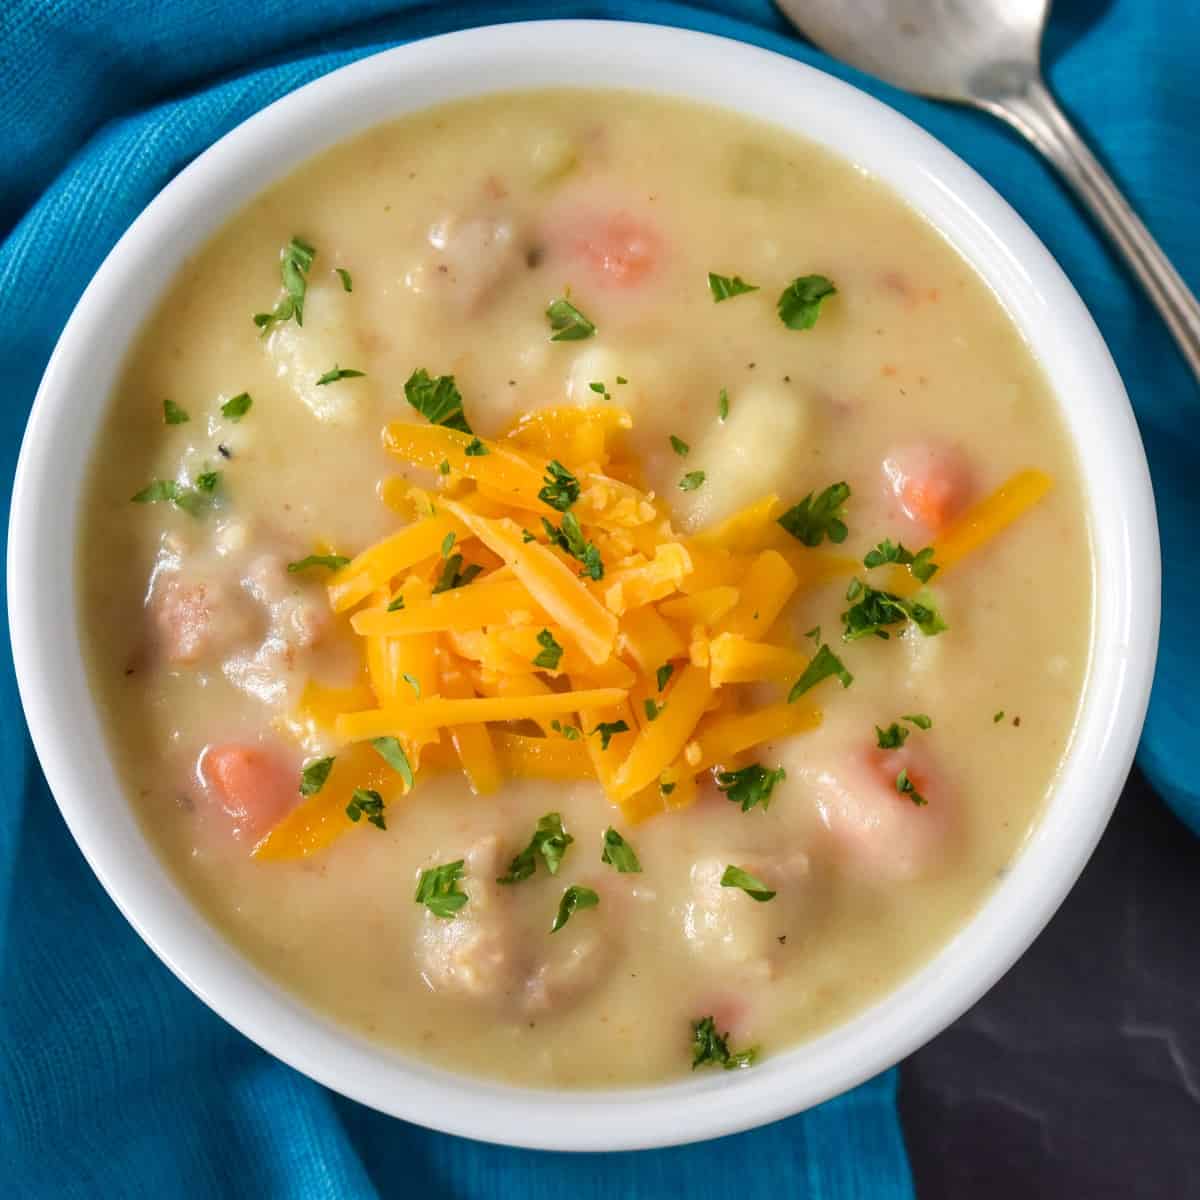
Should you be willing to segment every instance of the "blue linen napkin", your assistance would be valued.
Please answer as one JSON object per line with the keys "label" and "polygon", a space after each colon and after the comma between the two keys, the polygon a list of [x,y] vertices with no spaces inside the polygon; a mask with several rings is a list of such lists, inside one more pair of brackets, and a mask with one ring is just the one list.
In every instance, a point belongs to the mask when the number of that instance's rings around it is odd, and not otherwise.
{"label": "blue linen napkin", "polygon": [[[894,1071],[803,1116],[705,1146],[610,1156],[547,1155],[490,1147],[425,1132],[335,1096],[268,1057],[209,1012],[155,960],[109,903],[67,835],[31,754],[8,661],[0,665],[0,760],[8,764],[9,796],[0,807],[0,1156],[6,1194],[23,1197],[168,1196],[372,1197],[422,1192],[448,1196],[621,1197],[764,1195],[902,1200],[913,1193],[894,1106]],[[1188,624],[1200,587],[1200,566],[1187,534],[1200,526],[1200,490],[1194,482],[1199,394],[1157,318],[1036,156],[990,119],[898,94],[835,64],[794,37],[767,0],[627,0],[558,4],[468,2],[430,5],[401,0],[82,0],[9,0],[0,11],[0,69],[7,119],[0,129],[0,343],[10,401],[0,412],[0,500],[6,513],[20,434],[45,361],[78,295],[116,238],[171,176],[216,138],[278,96],[361,55],[431,33],[499,21],[559,16],[618,17],[674,24],[735,37],[808,61],[878,94],[946,142],[1007,195],[1059,258],[1099,322],[1131,391],[1150,454],[1162,521],[1165,575],[1163,653],[1139,761],[1182,818],[1200,832],[1200,792],[1186,758],[1199,664]],[[1200,286],[1200,230],[1194,217],[1199,176],[1200,22],[1188,21],[1169,0],[1059,0],[1045,47],[1051,80],[1101,146],[1133,200],[1185,277]]]}

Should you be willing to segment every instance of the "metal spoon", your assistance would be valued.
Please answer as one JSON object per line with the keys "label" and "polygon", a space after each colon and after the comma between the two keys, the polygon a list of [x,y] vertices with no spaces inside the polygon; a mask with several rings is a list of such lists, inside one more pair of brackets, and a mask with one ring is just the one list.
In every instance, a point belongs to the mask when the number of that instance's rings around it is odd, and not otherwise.
{"label": "metal spoon", "polygon": [[975,105],[1004,120],[1027,138],[1058,170],[1116,246],[1162,316],[1194,374],[1200,381],[1200,305],[1118,188],[1068,120],[1045,85],[1040,66],[1040,45],[1050,0],[776,0],[780,8],[805,36],[829,54],[902,89],[936,98]]}

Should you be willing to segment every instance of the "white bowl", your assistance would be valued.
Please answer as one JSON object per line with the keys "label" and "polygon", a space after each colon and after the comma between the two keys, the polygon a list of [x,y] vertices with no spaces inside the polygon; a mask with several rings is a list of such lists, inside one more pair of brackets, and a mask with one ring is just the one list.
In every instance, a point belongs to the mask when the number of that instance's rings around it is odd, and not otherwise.
{"label": "white bowl", "polygon": [[[903,1058],[954,1020],[1006,971],[1048,920],[1080,873],[1108,819],[1133,758],[1147,702],[1157,643],[1160,570],[1156,521],[1146,462],[1124,388],[1097,328],[1055,261],[1013,210],[964,163],[909,121],[852,87],[788,59],[723,39],[665,28],[606,22],[543,22],[478,29],[407,45],[334,72],[277,102],[230,133],[183,171],[133,224],[98,271],[64,330],[41,385],[27,428],[14,487],[8,557],[9,614],[20,692],[38,756],[69,828],[104,887],[150,947],[203,1001],[272,1054],[343,1094],[393,1115],[460,1135],[521,1146],[579,1150],[648,1148],[727,1134],[797,1112],[857,1084]],[[933,223],[996,291],[1049,376],[1080,453],[1096,559],[1093,655],[1083,709],[1060,785],[1018,860],[978,913],[938,955],[887,997],[825,1036],[769,1057],[749,1073],[699,1075],[661,1086],[613,1091],[529,1090],[456,1075],[383,1049],[315,1014],[259,972],[214,931],[169,877],[143,835],[116,779],[79,650],[75,563],[83,477],[125,350],[183,260],[256,193],[311,155],[370,126],[414,110],[478,93],[582,83],[686,96],[779,124],[848,157],[888,184]]]}

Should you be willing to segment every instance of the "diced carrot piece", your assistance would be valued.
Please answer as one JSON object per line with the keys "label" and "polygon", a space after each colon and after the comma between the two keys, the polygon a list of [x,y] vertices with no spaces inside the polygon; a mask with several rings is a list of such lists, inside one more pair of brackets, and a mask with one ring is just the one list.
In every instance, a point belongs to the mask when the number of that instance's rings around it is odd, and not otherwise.
{"label": "diced carrot piece", "polygon": [[226,821],[231,837],[253,844],[299,800],[299,769],[272,752],[255,745],[228,743],[205,748],[199,762],[199,772],[209,796]]}
{"label": "diced carrot piece", "polygon": [[886,489],[909,519],[935,534],[942,529],[964,508],[971,489],[971,471],[965,454],[958,448],[944,445],[920,444],[895,449],[885,457],[882,466]]}
{"label": "diced carrot piece", "polygon": [[648,224],[623,211],[604,214],[586,210],[574,217],[569,227],[559,236],[552,235],[550,240],[562,242],[569,256],[586,264],[594,281],[603,285],[627,288],[636,286],[654,274],[663,252],[663,238]]}

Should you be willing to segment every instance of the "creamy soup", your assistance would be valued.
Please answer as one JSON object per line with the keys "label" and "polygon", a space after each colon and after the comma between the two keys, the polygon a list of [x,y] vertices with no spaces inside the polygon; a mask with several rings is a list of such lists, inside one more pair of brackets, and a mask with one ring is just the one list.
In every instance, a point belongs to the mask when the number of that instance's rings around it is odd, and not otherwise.
{"label": "creamy soup", "polygon": [[752,1063],[844,1021],[926,962],[987,897],[1034,825],[1071,739],[1090,651],[1091,559],[1080,479],[1053,395],[1006,312],[939,234],[864,172],[782,131],[693,105],[614,91],[491,96],[384,125],[323,154],[251,203],[181,269],[132,351],[94,457],[78,564],[84,643],[115,758],[146,832],[192,900],[251,961],[319,1010],[385,1044],[456,1069],[531,1085],[620,1085]]}

